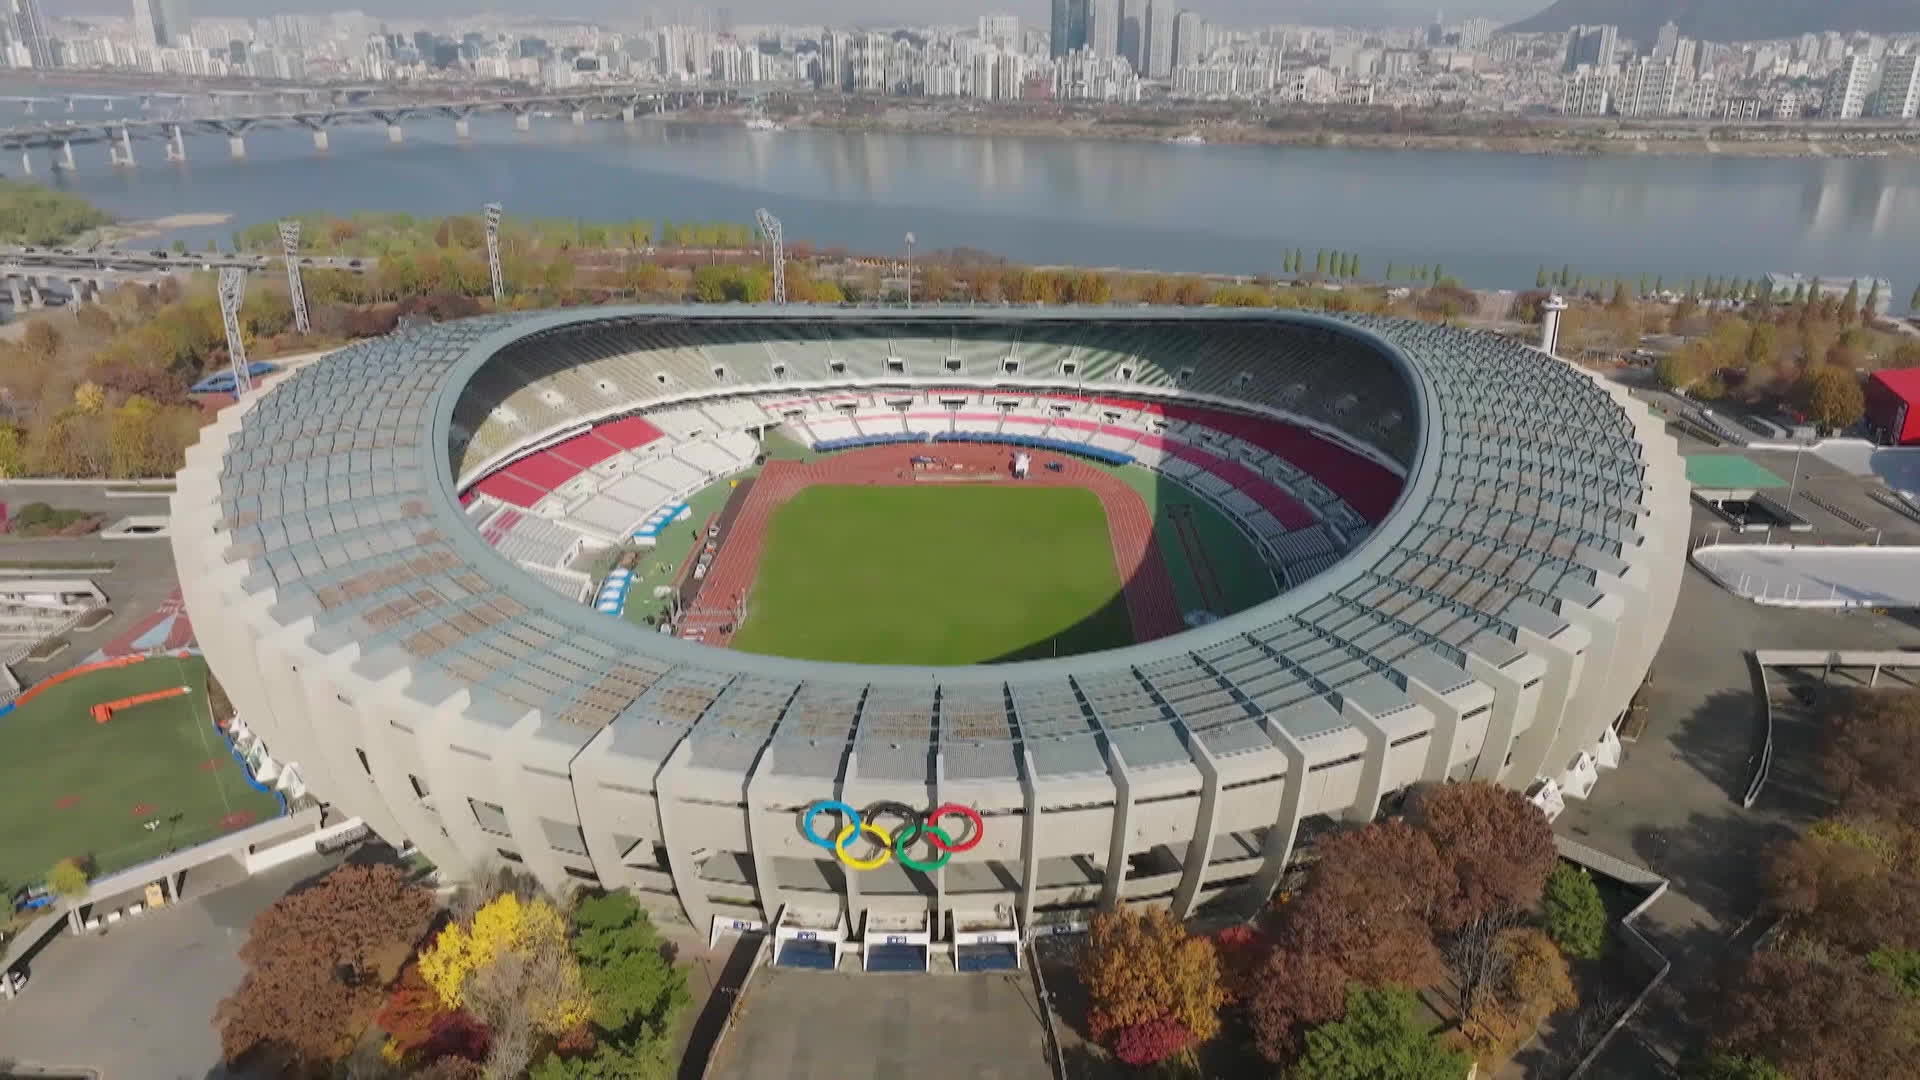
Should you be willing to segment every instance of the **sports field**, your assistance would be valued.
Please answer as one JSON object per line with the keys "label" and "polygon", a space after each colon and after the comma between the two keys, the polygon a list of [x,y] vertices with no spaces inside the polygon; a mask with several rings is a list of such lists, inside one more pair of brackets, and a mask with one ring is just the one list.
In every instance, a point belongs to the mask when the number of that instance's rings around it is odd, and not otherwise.
{"label": "sports field", "polygon": [[[50,687],[0,721],[0,883],[8,890],[44,881],[49,868],[62,857],[91,857],[97,877],[203,841],[236,827],[276,816],[281,810],[274,796],[253,790],[210,720],[204,660],[165,657],[89,674]],[[132,707],[97,725],[88,712],[93,704],[181,685],[189,686],[190,694]]]}
{"label": "sports field", "polygon": [[803,659],[892,664],[948,665],[1067,655],[1131,644],[1132,637],[1101,503],[1091,491],[1068,487],[962,486],[935,487],[817,485],[800,492],[774,513],[743,627],[731,642],[735,649]]}

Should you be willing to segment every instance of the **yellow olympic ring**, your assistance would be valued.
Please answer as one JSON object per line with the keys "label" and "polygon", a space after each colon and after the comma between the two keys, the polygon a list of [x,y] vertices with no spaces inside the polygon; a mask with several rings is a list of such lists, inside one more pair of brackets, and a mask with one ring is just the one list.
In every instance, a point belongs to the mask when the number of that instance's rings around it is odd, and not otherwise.
{"label": "yellow olympic ring", "polygon": [[[862,823],[857,828],[852,824],[845,825],[836,838],[834,850],[839,859],[850,868],[862,871],[872,870],[884,865],[892,858],[893,837],[883,829],[870,823]],[[865,860],[855,858],[848,853],[848,842],[854,838],[856,831],[862,834],[870,834],[879,839],[880,854]]]}

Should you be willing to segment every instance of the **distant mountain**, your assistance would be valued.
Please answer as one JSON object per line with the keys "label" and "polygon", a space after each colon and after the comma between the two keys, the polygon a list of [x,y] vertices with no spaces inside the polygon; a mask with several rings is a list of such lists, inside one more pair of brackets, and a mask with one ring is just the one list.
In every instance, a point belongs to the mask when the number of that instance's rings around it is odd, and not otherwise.
{"label": "distant mountain", "polygon": [[1920,31],[1920,0],[1558,0],[1545,10],[1506,29],[1517,32],[1563,31],[1574,25],[1617,24],[1622,35],[1643,44],[1651,43],[1664,23],[1674,21],[1684,36],[1720,42],[1769,39],[1830,30],[1882,32]]}

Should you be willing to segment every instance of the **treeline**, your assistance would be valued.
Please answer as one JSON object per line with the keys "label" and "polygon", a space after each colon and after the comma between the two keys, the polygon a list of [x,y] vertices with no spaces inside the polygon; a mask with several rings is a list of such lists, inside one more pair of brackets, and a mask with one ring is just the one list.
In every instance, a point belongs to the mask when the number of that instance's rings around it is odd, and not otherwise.
{"label": "treeline", "polygon": [[1920,691],[1841,691],[1826,700],[1816,764],[1818,781],[1832,801],[1832,814],[1808,828],[1775,856],[1765,875],[1768,907],[1781,918],[1777,930],[1748,955],[1733,958],[1698,1003],[1711,1024],[1710,1056],[1694,1073],[1703,1080],[1771,1080],[1912,1075],[1920,1050],[1920,830]]}
{"label": "treeline", "polygon": [[84,232],[111,223],[112,217],[80,197],[34,184],[0,179],[0,243],[36,246],[55,246],[65,243]]}
{"label": "treeline", "polygon": [[[1179,1062],[1195,1075],[1269,1075],[1316,1080],[1366,1080],[1379,1077],[1465,1077],[1471,1061],[1491,1070],[1511,1056],[1548,1016],[1578,1003],[1569,960],[1596,959],[1605,943],[1606,911],[1586,874],[1558,863],[1548,820],[1520,794],[1488,783],[1465,783],[1422,789],[1410,797],[1406,814],[1321,839],[1304,884],[1297,893],[1282,892],[1260,919],[1205,937],[1193,934],[1163,911],[1126,910],[1096,916],[1077,971],[1088,1002],[1087,1029],[1114,1058],[1134,1068]],[[1421,997],[1442,1012],[1439,1028],[1422,1018]],[[1221,1046],[1238,1038],[1250,1046]]]}
{"label": "treeline", "polygon": [[[502,219],[501,232],[502,251],[564,251],[635,250],[656,247],[690,247],[738,250],[754,248],[758,241],[754,225],[728,222],[681,222],[638,219],[622,222],[589,222],[578,219],[512,217]],[[302,229],[301,251],[307,254],[354,257],[377,257],[439,249],[483,249],[486,223],[480,214],[425,218],[403,213],[362,213],[343,218],[329,215],[299,215]],[[278,254],[281,250],[277,223],[260,223],[235,233],[236,250]]]}

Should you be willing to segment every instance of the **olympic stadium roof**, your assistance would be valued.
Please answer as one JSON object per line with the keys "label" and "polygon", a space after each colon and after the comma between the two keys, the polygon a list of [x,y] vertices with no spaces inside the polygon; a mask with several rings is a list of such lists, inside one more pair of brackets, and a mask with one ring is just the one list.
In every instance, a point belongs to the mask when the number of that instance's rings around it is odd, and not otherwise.
{"label": "olympic stadium roof", "polygon": [[[1466,683],[1469,654],[1500,668],[1524,654],[1515,641],[1524,630],[1551,639],[1569,626],[1568,608],[1598,604],[1642,543],[1646,461],[1627,412],[1589,376],[1524,346],[1491,336],[1395,319],[1204,309],[944,309],[903,311],[719,307],[607,308],[475,318],[359,344],[296,372],[253,401],[227,449],[219,485],[228,561],[245,565],[244,590],[270,596],[272,620],[290,627],[312,619],[307,642],[320,653],[356,648],[355,671],[372,680],[407,671],[407,696],[428,706],[462,695],[468,719],[504,728],[539,713],[544,737],[580,746],[611,723],[617,752],[661,759],[684,739],[695,765],[742,771],[765,749],[776,773],[833,777],[849,744],[858,746],[862,776],[922,778],[937,744],[949,779],[1011,777],[1026,750],[1040,776],[1103,771],[1103,742],[1135,767],[1189,762],[1189,739],[1218,757],[1269,745],[1262,718],[1303,742],[1348,728],[1348,704],[1379,718],[1410,705],[1409,679],[1440,692]],[[1036,334],[1045,327],[1179,325],[1258,339],[1327,341],[1377,357],[1378,371],[1321,370],[1321,382],[1391,373],[1390,387],[1363,397],[1322,394],[1321,426],[1388,445],[1408,476],[1395,509],[1339,564],[1263,605],[1173,637],[1107,652],[1013,664],[920,668],[807,662],[726,651],[668,637],[565,601],[483,541],[460,511],[456,486],[465,474],[456,411],[474,409],[474,379],[504,350],[661,324],[740,339],[800,326],[951,327],[955,335]],[[1163,380],[1034,374],[967,380],[945,375],[890,381],[1184,396],[1170,372]],[[652,389],[659,401],[742,393],[742,386],[666,385]],[[1300,418],[1267,400],[1244,400],[1246,408]]]}

